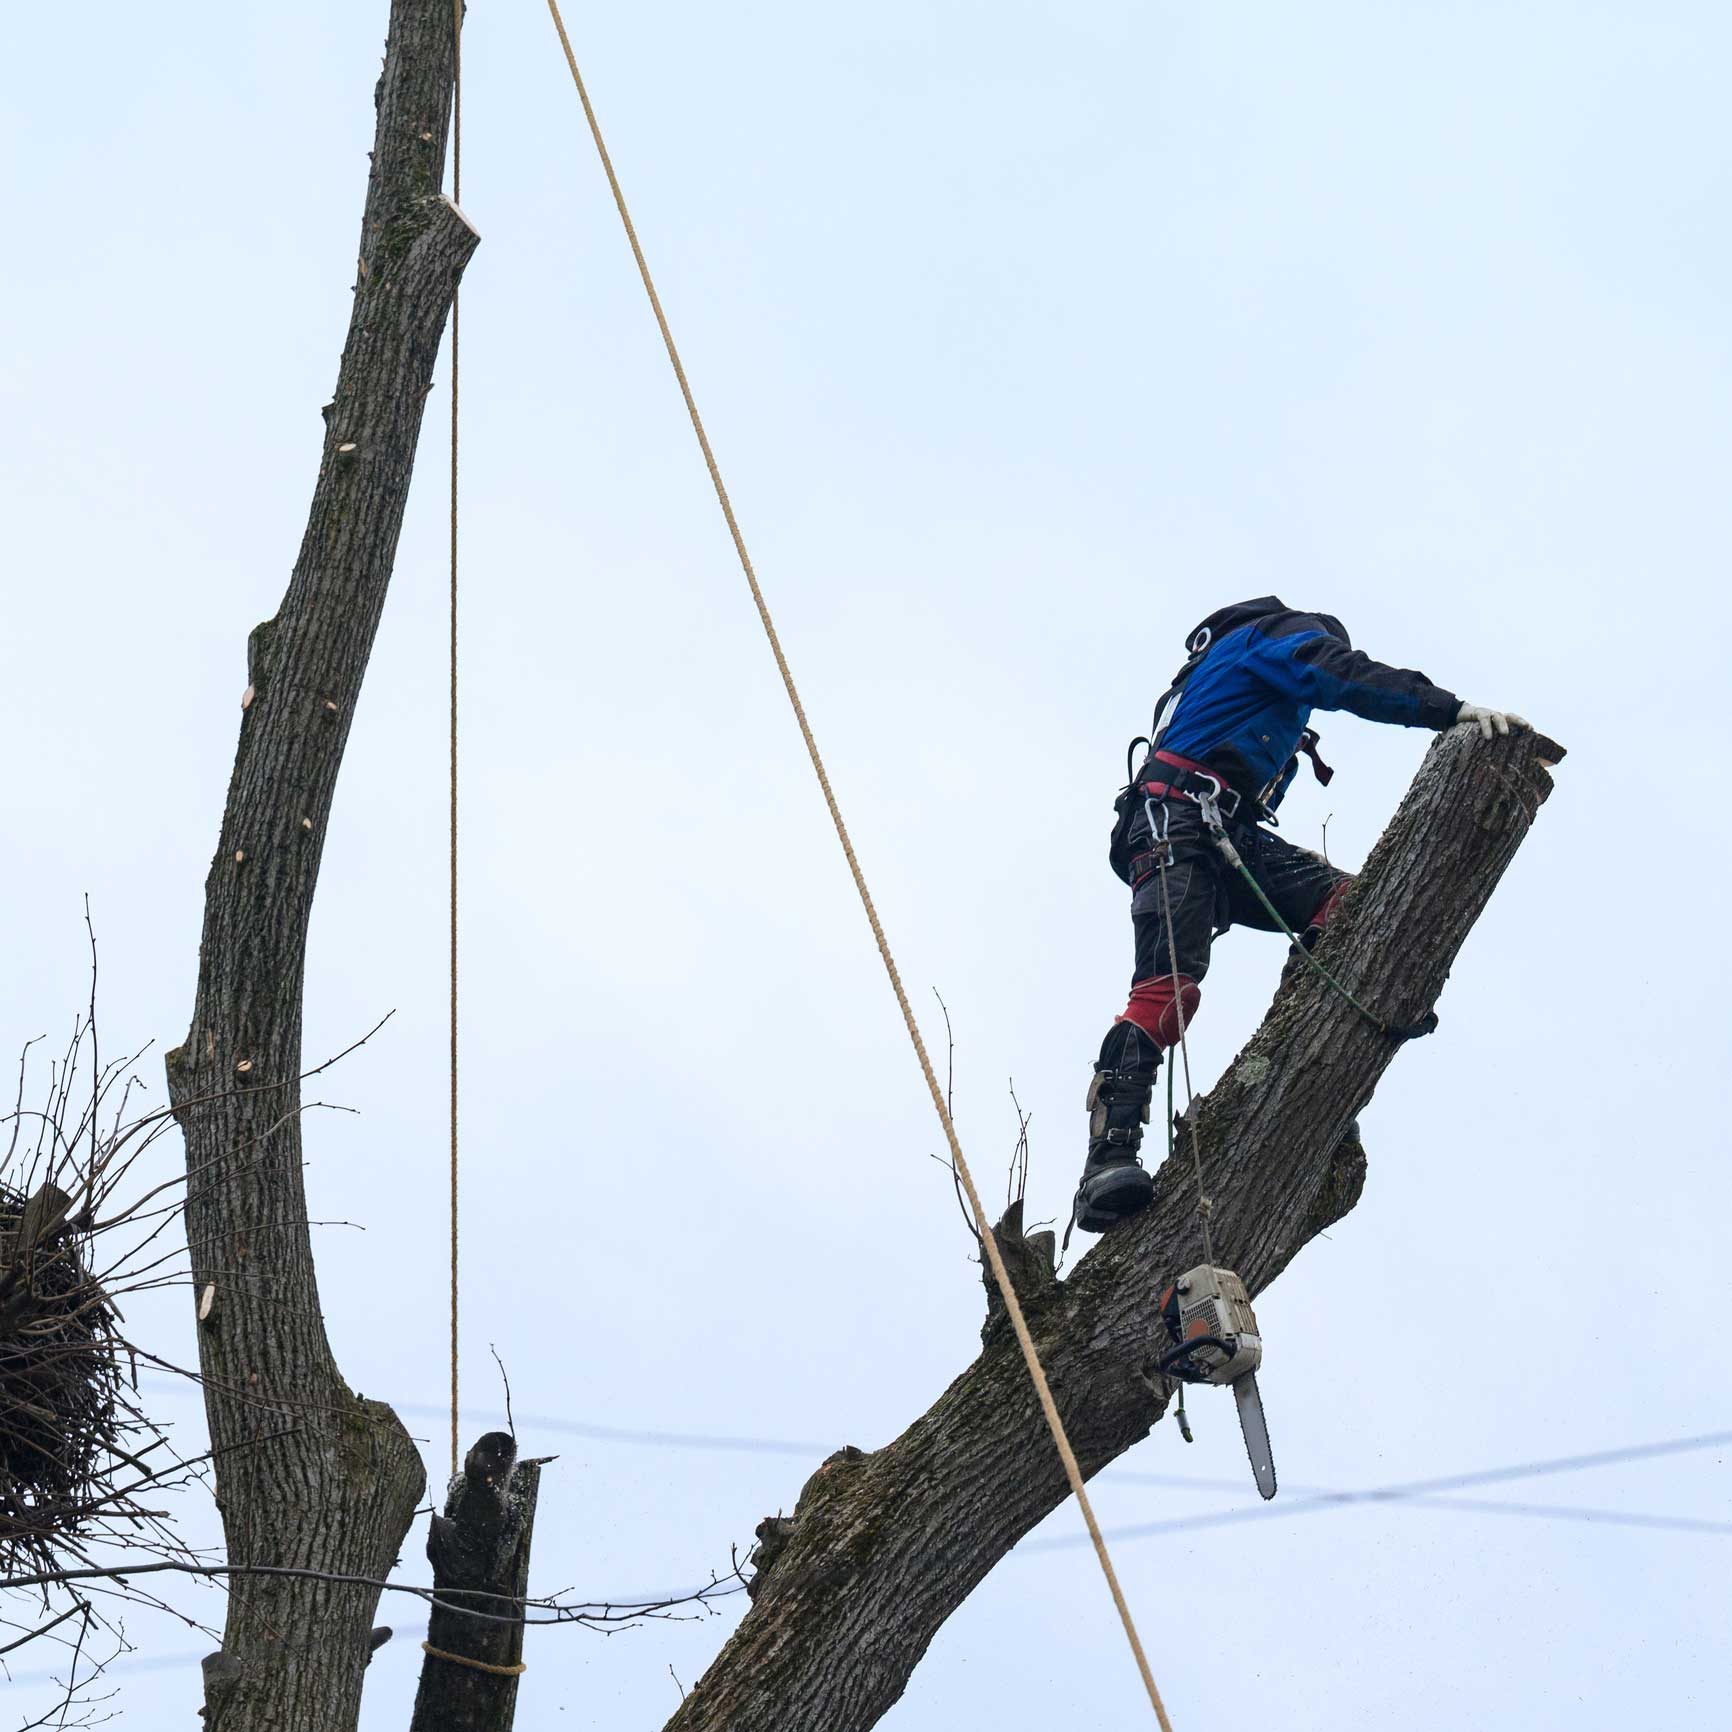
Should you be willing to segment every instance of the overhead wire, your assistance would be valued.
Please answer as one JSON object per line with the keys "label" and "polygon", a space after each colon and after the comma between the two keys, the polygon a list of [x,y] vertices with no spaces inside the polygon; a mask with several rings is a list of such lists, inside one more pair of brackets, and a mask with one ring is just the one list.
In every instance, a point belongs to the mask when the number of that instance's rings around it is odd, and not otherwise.
{"label": "overhead wire", "polygon": [[[1160,1535],[1283,1517],[1358,1504],[1406,1502],[1425,1496],[1520,1479],[1543,1477],[1732,1445],[1732,1431],[1719,1431],[1683,1438],[1410,1481],[1358,1491],[1320,1491],[1268,1505],[1210,1512],[1115,1528],[1109,1537],[1117,1541],[1131,1541]],[[1072,1549],[1077,1542],[1068,1535],[1024,1542],[1032,1550]],[[1648,1518],[1641,1525],[1667,1518]]]}
{"label": "overhead wire", "polygon": [[[1440,1497],[1414,1488],[1424,1485],[1436,1490],[1577,1472],[1732,1444],[1732,1431],[1721,1431],[1563,1458],[1552,1458],[1357,1492],[1290,1486],[1322,1507],[1340,1508],[1357,1503],[1409,1504],[1471,1514],[1497,1514],[1694,1533],[1732,1535],[1732,1522],[1564,1505],[1541,1505]],[[689,1447],[762,1447],[779,1453],[820,1452],[818,1444],[657,1432],[610,1430],[543,1415],[520,1416],[524,1425],[610,1441],[678,1444]],[[1190,1490],[1236,1490],[1242,1482],[1121,1470],[1113,1470],[1113,1480]],[[1174,1518],[1170,1528],[1155,1524],[1111,1530],[1110,1538],[1130,1541],[1177,1528],[1199,1528],[1238,1518],[1239,1511]],[[141,1672],[196,1665],[200,1655],[191,1652],[177,1655],[127,1656],[111,1663],[115,1668]],[[1018,1553],[1073,1548],[1078,1542],[1072,1537],[1024,1541]],[[1251,1519],[1273,1519],[1293,1505],[1258,1504],[1243,1512]],[[13,1685],[53,1681],[53,1671],[8,1674]],[[443,1408],[398,1404],[398,1412],[443,1415]],[[178,1392],[193,1385],[149,1380],[157,1390]],[[499,1416],[471,1414],[471,1419]]]}
{"label": "overhead wire", "polygon": [[1172,1732],[1170,1721],[1088,1495],[1085,1484],[957,1134],[941,1088],[861,868],[754,567],[586,87],[557,0],[547,3],[580,103],[744,575],[846,859],[970,1207],[1038,1401],[1088,1532],[1161,1732]]}
{"label": "overhead wire", "polygon": [[[1526,1478],[1552,1476],[1732,1445],[1732,1430],[1721,1430],[1614,1448],[1571,1457],[1547,1458],[1386,1487],[1344,1491],[1323,1487],[1296,1485],[1285,1488],[1301,1496],[1388,1502],[1415,1501],[1435,1493]],[[602,1443],[730,1453],[813,1457],[826,1453],[830,1446],[818,1441],[712,1432],[684,1432],[646,1427],[606,1426],[546,1413],[518,1413],[515,1420],[521,1430],[539,1429]],[[1193,1490],[1240,1490],[1242,1481],[1144,1471],[1115,1464],[1105,1470],[1113,1483],[1148,1485]],[[151,1378],[140,1381],[147,1392],[190,1396],[198,1388],[198,1379]],[[443,1418],[445,1407],[393,1401],[393,1408],[403,1416]],[[501,1410],[473,1408],[464,1413],[471,1423],[499,1426],[507,1418]],[[1277,1513],[1286,1506],[1257,1504],[1250,1512]],[[1490,1504],[1488,1510],[1514,1509],[1521,1506]]]}

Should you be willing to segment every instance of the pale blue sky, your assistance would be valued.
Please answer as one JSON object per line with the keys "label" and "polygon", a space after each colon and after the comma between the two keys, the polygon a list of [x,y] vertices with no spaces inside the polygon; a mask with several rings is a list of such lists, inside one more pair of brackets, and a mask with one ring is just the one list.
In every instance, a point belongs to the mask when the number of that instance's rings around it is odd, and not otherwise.
{"label": "pale blue sky", "polygon": [[[1264,1395],[1285,1480],[1356,1488],[1728,1428],[1726,1075],[1725,754],[1729,436],[1727,14],[1704,4],[933,5],[700,7],[573,8],[568,19],[842,799],[918,1003],[939,986],[957,1022],[959,1119],[980,1168],[996,1174],[1015,1136],[1005,1077],[1033,1112],[1033,1212],[1069,1206],[1089,1061],[1129,973],[1123,894],[1101,857],[1121,755],[1204,612],[1264,590],[1339,613],[1369,651],[1531,716],[1570,747],[1555,797],[1459,962],[1436,1038],[1403,1054],[1364,1119],[1372,1170],[1363,1205],[1269,1292]],[[541,7],[476,0],[467,32],[465,205],[484,238],[465,287],[467,1382],[481,1416],[494,1406],[489,1342],[508,1359],[520,1410],[593,1425],[880,1445],[925,1406],[974,1351],[980,1297],[921,1087],[746,598]],[[82,996],[82,892],[100,922],[110,1038],[174,1043],[187,1025],[203,882],[235,735],[247,630],[274,609],[299,536],[348,301],[384,4],[196,4],[169,10],[33,8],[12,21],[3,110],[11,242],[0,459],[11,578],[0,678],[9,785],[0,1053],[68,1016]],[[1724,1696],[1727,1537],[1379,1506],[1127,1542],[1118,1561],[1178,1726],[1517,1732],[1706,1722]],[[443,1391],[443,453],[430,435],[326,853],[309,976],[308,1051],[334,1052],[395,1005],[391,1028],[330,1083],[363,1116],[322,1119],[309,1138],[312,1213],[365,1226],[320,1235],[320,1273],[339,1361],[364,1392],[435,1407]],[[799,1456],[632,1447],[524,1429],[549,1452],[535,1579],[597,1595],[697,1580],[803,1483]],[[941,1635],[885,1727],[1136,1725],[1147,1711],[1090,1557],[1036,1549],[1008,1560]],[[532,1638],[520,1727],[658,1727],[726,1633],[715,1620],[603,1640],[565,1629]],[[1109,1528],[1255,1502],[1228,1403],[1197,1402],[1194,1448],[1165,1425],[1099,1485]],[[1322,717],[1337,782],[1291,800],[1288,832],[1356,864],[1408,783],[1423,737]],[[1726,1521],[1732,1511],[1723,1451],[1483,1493]],[[1281,963],[1277,946],[1237,933],[1219,948],[1193,1056],[1212,1077],[1254,1025]],[[115,1672],[132,1725],[190,1724],[200,1679],[192,1664]],[[407,1633],[374,1663],[363,1726],[402,1727],[420,1654]],[[1237,1620],[1234,1664],[1184,1636],[1176,1583]],[[141,1319],[170,1356],[193,1353],[180,1299]],[[198,1638],[139,1624],[150,1651],[196,1655]],[[1232,1480],[1232,1492],[1155,1487],[1134,1472]],[[162,1397],[191,1441],[198,1404]]]}

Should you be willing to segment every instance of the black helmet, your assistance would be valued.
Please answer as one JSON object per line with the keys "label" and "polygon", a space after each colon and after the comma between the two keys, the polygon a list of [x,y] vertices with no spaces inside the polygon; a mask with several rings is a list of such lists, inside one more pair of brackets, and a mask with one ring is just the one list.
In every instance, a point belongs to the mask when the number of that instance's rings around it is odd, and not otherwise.
{"label": "black helmet", "polygon": [[[1213,612],[1190,633],[1186,641],[1187,653],[1193,657],[1200,656],[1217,639],[1254,621],[1294,612],[1278,596],[1270,595],[1232,604]],[[1344,625],[1336,616],[1318,613],[1310,616],[1318,621],[1328,633],[1351,648],[1351,641]]]}

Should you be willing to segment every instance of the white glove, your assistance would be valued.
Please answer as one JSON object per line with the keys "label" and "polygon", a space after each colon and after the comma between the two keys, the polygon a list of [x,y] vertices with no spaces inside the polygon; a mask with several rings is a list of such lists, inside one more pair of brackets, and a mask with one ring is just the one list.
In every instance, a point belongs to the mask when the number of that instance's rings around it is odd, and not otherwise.
{"label": "white glove", "polygon": [[1462,701],[1455,718],[1456,724],[1477,725],[1483,739],[1490,741],[1495,735],[1507,736],[1512,727],[1518,730],[1528,729],[1530,725],[1524,718],[1512,712],[1501,711]]}

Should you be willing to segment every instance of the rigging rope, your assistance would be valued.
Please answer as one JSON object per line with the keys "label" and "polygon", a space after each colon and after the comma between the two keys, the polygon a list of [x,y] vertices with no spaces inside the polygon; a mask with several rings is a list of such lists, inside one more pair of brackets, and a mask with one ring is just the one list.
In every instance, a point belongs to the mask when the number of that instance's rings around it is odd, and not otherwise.
{"label": "rigging rope", "polygon": [[[1196,1116],[1193,1110],[1194,1094],[1188,1055],[1187,1018],[1184,1007],[1167,873],[1171,844],[1157,839],[1157,865],[1173,990],[1173,1011],[1178,1020],[1179,1042],[1185,1079],[1186,1101],[1186,1119],[1189,1131],[1197,1196],[1197,1210],[1205,1263],[1212,1268],[1215,1263],[1210,1222],[1212,1205],[1205,1189]],[[1167,1145],[1169,1157],[1172,1151],[1173,1129],[1172,1099],[1173,1073],[1169,1057]],[[1181,1412],[1183,1386],[1180,1382]]]}
{"label": "rigging rope", "polygon": [[[449,521],[449,891],[448,903],[449,985],[449,1255],[450,1450],[451,1474],[455,1478],[459,1467],[459,1271],[458,1010],[458,722],[459,340],[459,290],[454,288],[451,311],[450,478]],[[452,203],[461,204],[462,65],[460,44],[465,0],[454,0],[452,164]]]}
{"label": "rigging rope", "polygon": [[525,1662],[494,1664],[436,1647],[426,1640],[421,1643],[423,1652],[434,1658],[474,1670],[494,1677],[513,1678],[522,1676],[528,1670]]}
{"label": "rigging rope", "polygon": [[959,1139],[844,821],[743,536],[573,50],[557,0],[547,3],[579,100],[743,572],[925,1080],[1040,1405],[1083,1517],[1161,1731],[1173,1731],[1087,1493],[1086,1487]]}

